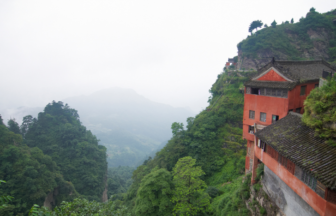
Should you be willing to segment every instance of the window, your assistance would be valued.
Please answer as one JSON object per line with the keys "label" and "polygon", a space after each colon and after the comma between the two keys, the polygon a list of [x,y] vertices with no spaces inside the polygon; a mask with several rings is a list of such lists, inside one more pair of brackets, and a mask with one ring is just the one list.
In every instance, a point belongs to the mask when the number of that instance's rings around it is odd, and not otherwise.
{"label": "window", "polygon": [[266,113],[260,112],[260,121],[265,122],[266,122]]}
{"label": "window", "polygon": [[257,140],[261,142],[259,144],[258,142],[258,147],[264,150],[264,148],[266,145],[266,143],[261,140]]}
{"label": "window", "polygon": [[267,90],[265,88],[261,88],[260,91],[260,95],[266,95],[265,91]]}
{"label": "window", "polygon": [[260,92],[259,88],[251,88],[251,94],[259,95],[260,93]]}
{"label": "window", "polygon": [[300,96],[306,95],[306,87],[308,86],[301,86]]}
{"label": "window", "polygon": [[277,115],[272,115],[272,123],[273,123],[279,120],[279,116]]}
{"label": "window", "polygon": [[254,134],[254,126],[252,125],[253,126],[249,126],[248,131],[250,134]]}
{"label": "window", "polygon": [[282,92],[282,97],[287,98],[288,92],[287,90],[283,89]]}
{"label": "window", "polygon": [[301,108],[298,108],[294,111],[297,113],[301,113]]}
{"label": "window", "polygon": [[254,119],[255,117],[255,111],[251,110],[249,112],[249,117],[250,119]]}
{"label": "window", "polygon": [[319,84],[315,84],[314,88],[318,88],[319,86]]}

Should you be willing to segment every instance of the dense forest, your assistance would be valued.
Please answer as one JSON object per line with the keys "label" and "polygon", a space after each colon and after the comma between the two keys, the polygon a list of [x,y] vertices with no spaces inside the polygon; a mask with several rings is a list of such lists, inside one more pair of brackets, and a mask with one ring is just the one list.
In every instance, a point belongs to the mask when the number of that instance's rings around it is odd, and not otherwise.
{"label": "dense forest", "polygon": [[63,201],[71,200],[78,197],[85,198],[89,200],[101,201],[107,179],[106,147],[99,145],[97,138],[81,124],[77,111],[62,103],[53,101],[45,107],[44,111],[40,112],[37,119],[30,116],[24,117],[21,127],[12,118],[8,123],[8,129],[3,123],[0,125],[1,137],[0,147],[1,145],[0,158],[1,163],[0,172],[0,179],[6,181],[6,184],[0,188],[1,194],[7,194],[14,197],[9,206],[0,210],[1,215],[6,214],[3,212],[12,212],[13,215],[20,214],[26,214],[33,204],[44,205],[52,207],[59,204]]}

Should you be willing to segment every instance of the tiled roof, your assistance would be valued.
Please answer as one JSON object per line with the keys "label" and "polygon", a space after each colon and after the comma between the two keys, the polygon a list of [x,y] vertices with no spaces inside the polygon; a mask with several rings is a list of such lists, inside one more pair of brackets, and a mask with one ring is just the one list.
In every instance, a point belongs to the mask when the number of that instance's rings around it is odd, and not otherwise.
{"label": "tiled roof", "polygon": [[294,81],[300,81],[302,82],[310,80],[318,80],[322,75],[323,70],[327,71],[331,71],[335,72],[336,70],[336,69],[332,67],[329,63],[323,60],[316,60],[312,61],[272,61],[263,67],[259,69],[258,70],[258,74],[260,74],[271,67],[275,68],[284,75],[288,78]]}
{"label": "tiled roof", "polygon": [[[297,84],[301,83],[305,83],[313,81],[318,81],[322,76],[323,71],[334,72],[335,74],[336,69],[327,62],[323,60],[316,60],[312,61],[272,61],[267,64],[258,70],[258,73],[255,77],[257,77],[270,68],[273,67],[281,73],[286,77],[294,82],[276,82],[272,83],[280,86],[277,88],[286,88],[293,89]],[[259,85],[266,85],[261,82],[263,81],[251,80],[254,78],[253,76],[250,80],[245,83],[246,86],[263,87]],[[264,86],[267,87],[273,88],[270,86]]]}
{"label": "tiled roof", "polygon": [[276,150],[282,155],[287,158],[307,172],[311,173],[318,180],[326,186],[332,189],[336,189],[336,148],[327,144],[325,139],[314,136],[315,130],[305,125],[301,120],[301,115],[296,113],[291,112],[287,116],[257,132],[255,135],[267,144]]}

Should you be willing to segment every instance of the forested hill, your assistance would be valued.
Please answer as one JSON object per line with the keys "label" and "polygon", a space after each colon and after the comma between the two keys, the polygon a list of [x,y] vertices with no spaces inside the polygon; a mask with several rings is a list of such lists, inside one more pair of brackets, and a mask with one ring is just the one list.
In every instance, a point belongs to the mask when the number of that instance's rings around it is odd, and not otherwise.
{"label": "forested hill", "polygon": [[[124,198],[124,203],[134,215],[170,215],[173,210],[166,197],[161,195],[163,189],[159,185],[169,184],[169,178],[165,180],[161,179],[159,173],[162,175],[169,175],[166,172],[170,173],[176,165],[177,161],[183,157],[190,156],[196,160],[196,165],[201,167],[205,174],[203,177],[207,185],[207,192],[211,197],[211,202],[212,210],[208,209],[208,213],[212,213],[215,215],[223,215],[236,214],[239,207],[241,215],[248,212],[241,195],[237,195],[237,193],[243,193],[241,178],[237,177],[244,175],[244,171],[246,150],[246,141],[242,140],[242,124],[243,106],[244,100],[242,90],[243,84],[254,72],[235,73],[223,73],[219,75],[217,80],[213,85],[210,91],[212,95],[209,101],[211,104],[194,118],[188,118],[186,128],[180,123],[174,123],[172,126],[174,136],[169,141],[165,147],[160,151],[156,155],[152,160],[146,162],[135,170],[133,174],[133,183]],[[220,187],[224,182],[238,182],[238,184],[229,185],[225,187]],[[151,197],[150,193],[155,194],[156,202],[150,202]],[[165,202],[166,208],[164,211],[160,206],[160,202]],[[147,191],[148,198],[141,197],[141,193],[146,193],[143,191]]]}
{"label": "forested hill", "polygon": [[8,182],[4,185],[0,186],[0,195],[6,194],[13,197],[12,201],[4,208],[2,205],[4,200],[0,196],[0,215],[26,215],[33,204],[37,204],[41,206],[54,207],[64,201],[69,201],[79,197],[90,200],[101,201],[107,200],[107,175],[106,148],[98,143],[98,139],[81,124],[77,111],[62,103],[53,101],[45,107],[44,111],[39,113],[38,118],[34,118],[30,115],[23,118],[21,127],[13,120],[9,120],[7,128],[0,118],[0,179]]}
{"label": "forested hill", "polygon": [[271,57],[275,57],[276,60],[307,60],[324,59],[332,63],[336,64],[336,9],[326,13],[318,13],[313,7],[305,16],[296,21],[288,19],[289,20],[283,22],[276,20],[270,25],[265,24],[263,28],[254,32],[244,40],[237,45],[238,49],[238,69],[246,70],[259,68],[269,62]]}

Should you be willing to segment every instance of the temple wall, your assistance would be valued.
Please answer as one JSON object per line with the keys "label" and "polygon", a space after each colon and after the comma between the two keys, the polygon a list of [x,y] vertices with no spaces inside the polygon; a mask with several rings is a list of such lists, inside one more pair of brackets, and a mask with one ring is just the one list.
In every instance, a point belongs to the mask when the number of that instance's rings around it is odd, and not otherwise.
{"label": "temple wall", "polygon": [[285,183],[273,172],[266,166],[264,166],[263,189],[267,193],[271,200],[275,202],[278,207],[283,211],[286,216],[318,216],[319,214],[310,206],[297,194]]}

